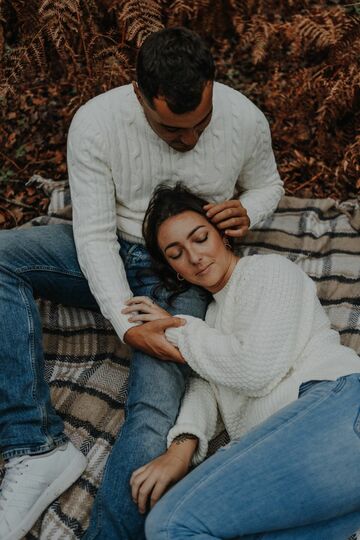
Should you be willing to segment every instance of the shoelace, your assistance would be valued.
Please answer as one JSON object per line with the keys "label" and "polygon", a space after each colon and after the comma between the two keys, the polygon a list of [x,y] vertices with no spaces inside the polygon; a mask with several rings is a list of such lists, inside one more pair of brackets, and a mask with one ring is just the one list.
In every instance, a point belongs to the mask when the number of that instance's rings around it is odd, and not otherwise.
{"label": "shoelace", "polygon": [[24,457],[20,457],[11,459],[8,463],[5,463],[5,474],[1,485],[0,498],[0,512],[4,510],[3,504],[8,500],[5,494],[5,490],[9,492],[14,492],[13,487],[17,482],[18,477],[23,474],[23,470],[28,467],[28,463],[24,462]]}

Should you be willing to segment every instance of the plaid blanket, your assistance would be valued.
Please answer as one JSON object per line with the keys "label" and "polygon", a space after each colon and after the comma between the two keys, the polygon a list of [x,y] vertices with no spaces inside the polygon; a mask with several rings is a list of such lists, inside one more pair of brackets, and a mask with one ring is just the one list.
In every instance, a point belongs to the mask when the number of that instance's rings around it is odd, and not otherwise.
{"label": "plaid blanket", "polygon": [[[99,313],[55,305],[47,301],[39,301],[39,308],[42,315],[47,379],[50,385],[54,405],[64,420],[67,433],[77,447],[88,455],[89,465],[83,475],[70,489],[51,505],[26,538],[30,540],[79,539],[88,526],[90,512],[106,460],[124,419],[124,404],[126,399],[129,361],[129,349],[119,341],[110,324]],[[354,200],[339,204],[330,199],[320,200],[284,197],[274,215],[256,227],[236,249],[240,255],[259,253],[280,253],[301,266],[316,281],[319,296],[334,326],[340,333],[342,342],[360,352],[360,245],[358,233],[360,229],[360,203]],[[71,219],[71,207],[67,185],[57,183],[55,191],[53,182],[35,178],[51,196],[50,215],[34,219],[28,226],[34,226]],[[212,442],[211,453],[227,440],[226,432],[220,432]]]}

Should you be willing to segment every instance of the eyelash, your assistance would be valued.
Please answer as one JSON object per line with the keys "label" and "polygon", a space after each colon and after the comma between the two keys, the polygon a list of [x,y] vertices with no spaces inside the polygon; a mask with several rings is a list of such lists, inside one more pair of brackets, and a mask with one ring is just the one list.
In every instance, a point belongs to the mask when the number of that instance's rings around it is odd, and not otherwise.
{"label": "eyelash", "polygon": [[[205,237],[202,239],[196,240],[194,241],[198,243],[202,243],[205,242],[208,238],[208,233],[206,233]],[[174,256],[169,256],[170,259],[175,260],[179,258],[181,256],[182,252],[181,251],[178,255]]]}

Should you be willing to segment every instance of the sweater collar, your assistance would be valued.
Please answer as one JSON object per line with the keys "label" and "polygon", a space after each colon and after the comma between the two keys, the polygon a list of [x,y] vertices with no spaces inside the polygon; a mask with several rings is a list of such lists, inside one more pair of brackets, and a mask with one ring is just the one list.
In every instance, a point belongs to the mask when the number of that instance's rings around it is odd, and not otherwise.
{"label": "sweater collar", "polygon": [[239,270],[242,265],[243,258],[240,258],[236,264],[232,273],[228,281],[224,287],[217,292],[213,294],[213,297],[216,303],[222,303],[227,295],[233,281],[236,280],[236,275],[238,274],[240,270]]}

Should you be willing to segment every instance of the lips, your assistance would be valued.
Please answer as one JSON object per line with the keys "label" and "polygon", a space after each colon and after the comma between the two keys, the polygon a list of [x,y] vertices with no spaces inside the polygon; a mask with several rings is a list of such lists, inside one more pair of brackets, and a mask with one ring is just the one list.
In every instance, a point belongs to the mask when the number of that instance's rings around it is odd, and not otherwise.
{"label": "lips", "polygon": [[213,264],[211,262],[210,264],[203,268],[198,272],[196,274],[197,276],[201,275],[206,272],[208,268]]}

